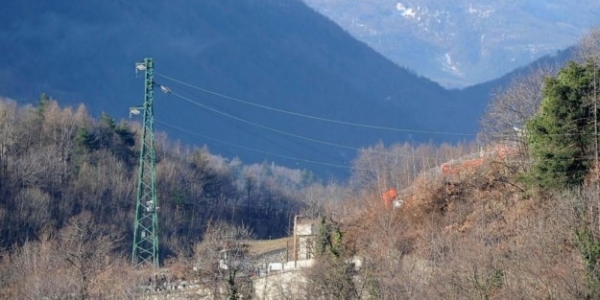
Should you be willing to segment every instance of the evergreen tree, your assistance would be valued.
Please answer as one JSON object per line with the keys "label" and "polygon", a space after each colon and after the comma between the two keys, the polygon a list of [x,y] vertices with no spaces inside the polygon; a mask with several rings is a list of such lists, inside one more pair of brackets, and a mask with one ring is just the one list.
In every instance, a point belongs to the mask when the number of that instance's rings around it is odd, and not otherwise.
{"label": "evergreen tree", "polygon": [[39,115],[43,117],[43,116],[48,105],[52,99],[50,96],[48,96],[44,91],[40,96],[37,109]]}
{"label": "evergreen tree", "polygon": [[325,254],[330,254],[330,256],[337,259],[343,255],[349,253],[344,253],[343,243],[343,233],[340,228],[340,226],[336,222],[330,221],[328,222],[324,216],[321,220],[318,233],[316,238],[315,249],[317,256],[322,256]]}
{"label": "evergreen tree", "polygon": [[582,65],[571,62],[554,77],[547,77],[543,91],[544,97],[538,114],[527,122],[527,130],[532,158],[534,159],[532,174],[533,182],[545,188],[554,189],[559,189],[575,187],[581,185],[591,166],[591,153],[594,143],[594,126],[593,81],[595,69],[592,63]]}

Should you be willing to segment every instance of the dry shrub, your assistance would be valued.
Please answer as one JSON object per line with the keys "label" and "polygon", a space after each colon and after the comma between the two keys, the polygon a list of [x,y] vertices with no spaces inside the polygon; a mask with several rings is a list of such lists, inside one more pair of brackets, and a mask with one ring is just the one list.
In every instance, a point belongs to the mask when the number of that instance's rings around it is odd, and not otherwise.
{"label": "dry shrub", "polygon": [[573,206],[578,201],[553,198],[515,201],[515,198],[504,195],[504,203],[490,196],[498,196],[496,191],[478,194],[491,197],[479,199],[480,205],[473,206],[474,210],[469,218],[470,227],[461,232],[452,228],[436,235],[433,230],[427,234],[438,237],[428,239],[429,253],[436,249],[445,249],[444,255],[436,257],[436,272],[431,276],[429,294],[424,298],[435,299],[576,299],[585,295],[585,277],[580,256],[572,244],[573,231],[576,221]]}
{"label": "dry shrub", "polygon": [[141,292],[138,289],[138,283],[139,283],[150,277],[149,272],[144,270],[138,271],[132,269],[129,260],[124,259],[113,262],[93,278],[90,291],[90,297],[93,299],[104,299],[108,298],[113,299],[131,299]]}
{"label": "dry shrub", "polygon": [[431,218],[431,214],[443,216],[456,211],[460,214],[468,213],[473,202],[488,198],[504,201],[512,194],[520,192],[520,188],[511,181],[505,165],[486,160],[483,165],[476,168],[469,168],[457,174],[422,177],[417,178],[414,183],[413,194],[406,199],[404,206],[406,213],[417,222]]}
{"label": "dry shrub", "polygon": [[[463,173],[460,178],[420,178],[415,181],[413,194],[405,197],[403,207],[387,220],[384,213],[377,219],[374,214],[365,228],[364,249],[370,254],[373,272],[382,276],[380,283],[385,290],[383,299],[575,299],[586,296],[586,280],[581,255],[573,244],[573,229],[582,225],[599,227],[600,220],[582,221],[583,211],[588,216],[599,211],[589,207],[594,203],[598,206],[597,196],[587,195],[583,202],[582,196],[551,197],[541,194],[525,199],[522,190],[510,181],[510,175],[502,164],[489,164],[468,174]],[[399,251],[408,240],[410,245],[409,251]],[[415,261],[420,261],[420,267],[415,267]],[[383,228],[396,228],[386,232]],[[386,227],[381,224],[391,224]]]}
{"label": "dry shrub", "polygon": [[361,274],[365,278],[375,278],[375,299],[596,299],[586,277],[585,261],[574,240],[574,231],[585,229],[590,230],[595,238],[600,238],[600,196],[593,184],[581,191],[558,195],[539,193],[525,194],[515,177],[514,167],[507,163],[488,161],[479,167],[451,176],[433,176],[429,173],[416,179],[412,188],[401,192],[403,204],[399,210],[370,209],[352,220],[350,228],[358,250],[368,260]]}
{"label": "dry shrub", "polygon": [[434,177],[436,178],[429,179],[417,178],[414,183],[413,195],[404,201],[403,206],[403,211],[407,213],[414,221],[419,222],[419,220],[423,220],[429,214],[433,212],[440,212],[447,204],[447,199],[448,193],[445,181],[443,177]]}

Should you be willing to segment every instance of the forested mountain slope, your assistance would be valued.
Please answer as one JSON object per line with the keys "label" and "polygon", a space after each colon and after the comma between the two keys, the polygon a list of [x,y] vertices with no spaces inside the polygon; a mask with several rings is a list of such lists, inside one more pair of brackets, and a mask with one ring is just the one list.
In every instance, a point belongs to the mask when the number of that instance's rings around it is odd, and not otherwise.
{"label": "forested mountain slope", "polygon": [[[0,239],[3,248],[37,239],[46,232],[62,228],[70,217],[85,212],[91,213],[95,224],[114,227],[126,237],[119,246],[129,249],[132,232],[136,195],[139,143],[138,127],[125,123],[118,123],[105,114],[98,120],[89,116],[85,106],[61,107],[53,100],[44,97],[37,107],[19,107],[14,101],[0,100]],[[233,224],[246,224],[258,238],[286,236],[290,216],[298,212],[304,205],[295,193],[312,182],[307,173],[271,165],[244,165],[238,160],[227,160],[204,149],[184,147],[167,139],[164,134],[159,134],[157,140],[157,190],[158,194],[161,254],[168,257],[175,249],[185,249],[201,239],[208,223],[223,221]]]}
{"label": "forested mountain slope", "polygon": [[[358,148],[379,142],[428,141],[455,141],[473,138],[481,111],[476,110],[473,102],[486,102],[487,95],[466,99],[449,92],[433,82],[396,65],[352,37],[335,24],[307,7],[302,1],[238,0],[174,1],[88,1],[84,4],[67,1],[44,2],[27,0],[7,2],[0,11],[0,60],[0,94],[27,103],[35,102],[41,92],[46,92],[68,106],[83,102],[95,116],[104,111],[118,119],[125,118],[129,107],[140,105],[143,99],[142,80],[134,74],[134,63],[148,57],[155,58],[156,82],[201,105],[170,95],[157,94],[156,107],[157,127],[188,143],[209,145],[210,149],[230,158],[237,156],[248,162],[274,161],[278,164],[313,170],[325,178],[331,175],[348,176],[348,168]],[[206,92],[171,80],[162,74],[210,91]],[[266,109],[236,101],[231,98],[276,109]],[[345,123],[367,124],[373,127],[349,125]],[[297,113],[292,116],[277,109]]]}

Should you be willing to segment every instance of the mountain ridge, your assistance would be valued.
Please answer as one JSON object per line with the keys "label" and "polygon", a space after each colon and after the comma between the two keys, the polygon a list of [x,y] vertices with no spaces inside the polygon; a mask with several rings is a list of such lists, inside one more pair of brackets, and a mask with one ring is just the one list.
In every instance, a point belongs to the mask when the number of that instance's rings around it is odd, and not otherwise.
{"label": "mountain ridge", "polygon": [[599,24],[596,17],[600,11],[600,5],[582,1],[566,1],[562,0],[517,2],[454,0],[450,1],[376,0],[365,3],[346,1],[304,0],[307,4],[334,21],[358,39],[363,41],[398,64],[410,68],[450,88],[460,88],[486,82],[502,76],[517,68],[522,67],[546,55],[551,55],[576,43],[588,29]]}
{"label": "mountain ridge", "polygon": [[[307,6],[301,1],[205,1],[193,4],[182,1],[167,4],[156,0],[142,2],[110,1],[92,1],[84,5],[72,5],[67,1],[44,2],[26,1],[11,3],[1,12],[0,49],[5,55],[1,57],[0,90],[5,96],[25,102],[34,101],[40,93],[47,92],[66,106],[84,102],[93,114],[105,112],[117,118],[126,118],[129,107],[139,105],[143,100],[142,80],[134,71],[134,63],[148,56],[155,59],[156,83],[167,86],[190,101],[157,93],[155,103],[156,129],[167,131],[172,138],[191,144],[205,144],[229,157],[238,157],[247,162],[273,161],[284,166],[310,169],[324,177],[345,175],[352,166],[352,161],[359,148],[381,142],[454,142],[473,139],[488,96],[483,94],[465,96],[398,66]],[[255,104],[298,113],[312,118],[292,116],[241,104],[226,98],[241,99]],[[167,80],[162,74],[214,92],[209,93]],[[335,124],[322,119],[341,120]],[[373,127],[349,126],[367,124]]]}

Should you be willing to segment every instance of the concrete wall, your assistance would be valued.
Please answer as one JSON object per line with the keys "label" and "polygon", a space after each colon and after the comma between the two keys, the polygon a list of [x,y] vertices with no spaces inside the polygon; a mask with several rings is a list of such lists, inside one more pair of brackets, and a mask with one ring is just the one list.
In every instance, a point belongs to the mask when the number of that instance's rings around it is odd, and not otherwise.
{"label": "concrete wall", "polygon": [[302,216],[296,216],[294,220],[295,221],[294,228],[294,247],[293,251],[292,260],[305,260],[314,258],[314,238],[317,233],[317,225],[314,219],[303,218]]}
{"label": "concrete wall", "polygon": [[312,236],[308,237],[304,236],[301,236],[297,237],[297,260],[301,260],[312,259],[314,258],[314,240]]}
{"label": "concrete wall", "polygon": [[311,236],[316,234],[316,225],[313,220],[299,219],[297,219],[296,228],[296,235],[299,236]]}
{"label": "concrete wall", "polygon": [[289,299],[291,295],[298,297],[304,294],[306,282],[307,282],[306,278],[302,272],[297,269],[295,270],[290,270],[271,274],[267,276],[256,278],[253,283],[256,299],[261,300],[270,300]]}

